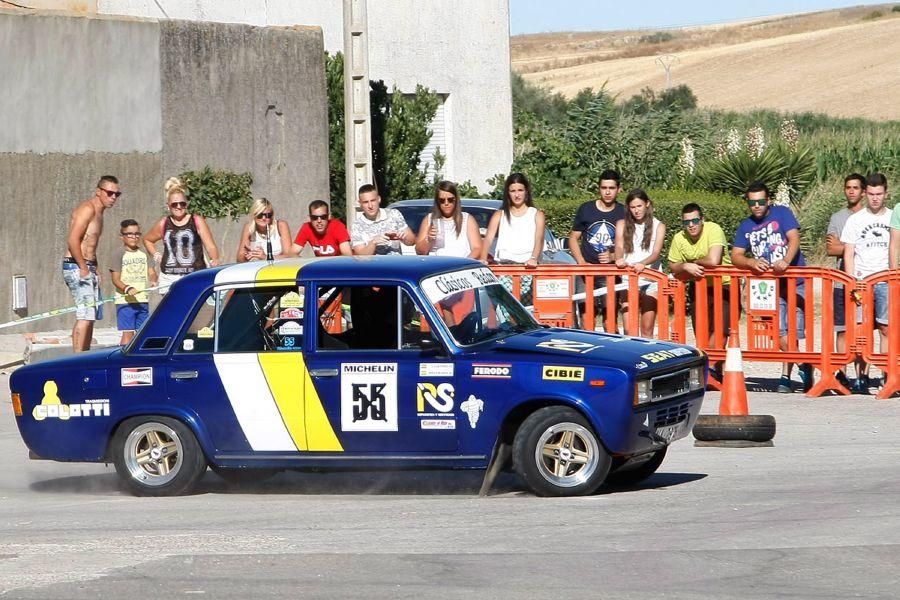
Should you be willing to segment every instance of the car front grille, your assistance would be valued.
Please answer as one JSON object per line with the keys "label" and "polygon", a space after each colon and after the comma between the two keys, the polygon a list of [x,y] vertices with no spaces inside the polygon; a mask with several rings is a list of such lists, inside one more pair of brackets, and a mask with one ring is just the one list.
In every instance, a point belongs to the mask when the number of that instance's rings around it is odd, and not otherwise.
{"label": "car front grille", "polygon": [[657,428],[676,424],[686,420],[689,416],[690,403],[684,403],[674,406],[658,409],[655,416],[654,427]]}
{"label": "car front grille", "polygon": [[673,398],[686,393],[690,391],[690,374],[689,369],[685,369],[672,373],[667,373],[651,378],[651,402],[655,402]]}

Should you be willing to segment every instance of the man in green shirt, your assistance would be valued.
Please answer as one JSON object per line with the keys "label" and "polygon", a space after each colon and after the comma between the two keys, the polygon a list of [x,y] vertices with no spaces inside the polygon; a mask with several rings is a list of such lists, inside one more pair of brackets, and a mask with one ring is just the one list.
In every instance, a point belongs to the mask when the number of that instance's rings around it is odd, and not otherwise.
{"label": "man in green shirt", "polygon": [[[702,208],[697,203],[689,203],[682,208],[682,230],[675,234],[671,243],[668,256],[670,270],[675,277],[688,283],[688,298],[695,336],[699,337],[696,327],[696,291],[693,282],[705,276],[705,268],[732,264],[726,248],[727,242],[721,227],[716,223],[704,221]],[[722,319],[717,323],[714,318],[714,296],[713,277],[707,276],[707,298],[708,348],[714,347],[716,330],[721,330],[726,340],[730,332],[730,312],[731,294],[730,277],[722,276]],[[739,302],[737,295],[735,301]]]}

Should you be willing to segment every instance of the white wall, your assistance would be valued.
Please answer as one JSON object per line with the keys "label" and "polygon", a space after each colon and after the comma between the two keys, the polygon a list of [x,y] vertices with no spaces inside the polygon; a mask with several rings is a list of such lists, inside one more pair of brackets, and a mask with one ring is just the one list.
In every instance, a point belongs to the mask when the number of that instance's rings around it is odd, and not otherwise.
{"label": "white wall", "polygon": [[[389,87],[396,85],[404,92],[412,92],[417,82],[449,97],[447,132],[449,143],[445,177],[460,181],[468,180],[486,190],[486,179],[497,173],[508,173],[513,153],[509,50],[509,23],[508,0],[368,0],[370,78],[384,80]],[[331,52],[343,49],[342,0],[98,0],[98,11],[102,13],[161,18],[219,21],[264,25],[317,25],[323,28],[326,49]]]}

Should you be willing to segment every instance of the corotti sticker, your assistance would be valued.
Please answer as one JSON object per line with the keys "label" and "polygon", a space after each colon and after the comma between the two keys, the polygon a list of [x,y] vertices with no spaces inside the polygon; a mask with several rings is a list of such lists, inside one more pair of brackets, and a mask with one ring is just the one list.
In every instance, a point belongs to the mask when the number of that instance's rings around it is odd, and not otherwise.
{"label": "corotti sticker", "polygon": [[398,431],[397,391],[397,375],[398,371],[396,363],[341,363],[341,427],[343,431]]}
{"label": "corotti sticker", "polygon": [[558,350],[576,353],[586,353],[600,347],[594,344],[570,340],[558,339],[550,338],[552,339],[538,343],[537,347],[549,349]]}
{"label": "corotti sticker", "polygon": [[583,367],[559,366],[548,366],[546,365],[542,367],[542,379],[546,380],[563,381],[573,381],[577,382],[584,381],[584,375],[585,371]]}
{"label": "corotti sticker", "polygon": [[449,362],[446,363],[421,363],[419,366],[419,377],[454,377],[454,364]]}
{"label": "corotti sticker", "polygon": [[460,409],[467,415],[471,429],[475,429],[484,407],[484,402],[473,395],[470,395],[467,400],[460,405]]}
{"label": "corotti sticker", "polygon": [[136,368],[121,368],[121,387],[148,386],[153,385],[153,367],[138,367]]}
{"label": "corotti sticker", "polygon": [[48,419],[68,420],[72,418],[89,417],[110,417],[110,402],[108,398],[88,399],[78,404],[63,404],[58,395],[58,387],[55,381],[49,380],[44,385],[43,390],[44,394],[40,404],[35,406],[32,412],[33,418],[37,421]]}
{"label": "corotti sticker", "polygon": [[422,430],[456,430],[456,421],[452,419],[424,419],[420,421],[420,426]]}
{"label": "corotti sticker", "polygon": [[693,352],[689,349],[680,347],[669,350],[662,350],[641,355],[641,358],[652,364],[663,362],[667,360],[680,357],[693,355]]}
{"label": "corotti sticker", "polygon": [[455,390],[452,384],[448,383],[442,383],[436,384],[428,382],[421,382],[416,384],[417,392],[417,413],[421,416],[439,416],[453,411],[455,402],[454,403]]}
{"label": "corotti sticker", "polygon": [[512,374],[512,364],[480,364],[476,363],[472,365],[472,378],[510,379]]}

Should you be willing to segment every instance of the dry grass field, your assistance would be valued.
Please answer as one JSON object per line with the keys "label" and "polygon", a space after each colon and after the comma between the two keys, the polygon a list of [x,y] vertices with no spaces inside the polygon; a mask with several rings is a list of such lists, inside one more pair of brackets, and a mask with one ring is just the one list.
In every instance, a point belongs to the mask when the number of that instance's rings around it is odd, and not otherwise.
{"label": "dry grass field", "polygon": [[511,41],[513,68],[530,82],[553,89],[571,97],[584,87],[605,88],[625,99],[647,87],[659,90],[665,88],[665,73],[656,56],[670,54],[677,58],[671,68],[671,85],[688,84],[702,106],[743,111],[764,108],[795,112],[816,111],[834,116],[900,120],[900,12],[892,12],[892,5],[878,5],[696,28],[655,31],[583,33],[555,33],[515,36]]}

